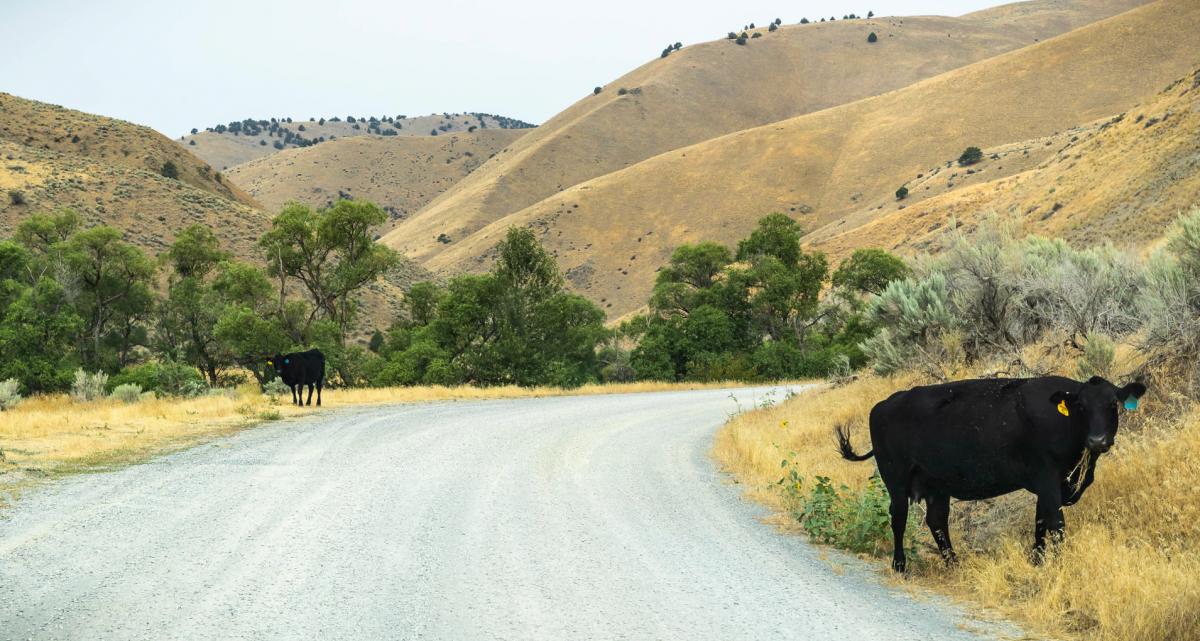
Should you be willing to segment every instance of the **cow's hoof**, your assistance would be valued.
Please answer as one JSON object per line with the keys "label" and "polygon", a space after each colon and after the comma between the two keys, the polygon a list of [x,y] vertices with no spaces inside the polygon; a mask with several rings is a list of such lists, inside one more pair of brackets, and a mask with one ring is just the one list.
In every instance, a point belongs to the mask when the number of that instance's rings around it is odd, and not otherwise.
{"label": "cow's hoof", "polygon": [[892,563],[892,568],[895,572],[900,573],[904,573],[906,570],[906,561],[902,559],[894,559]]}

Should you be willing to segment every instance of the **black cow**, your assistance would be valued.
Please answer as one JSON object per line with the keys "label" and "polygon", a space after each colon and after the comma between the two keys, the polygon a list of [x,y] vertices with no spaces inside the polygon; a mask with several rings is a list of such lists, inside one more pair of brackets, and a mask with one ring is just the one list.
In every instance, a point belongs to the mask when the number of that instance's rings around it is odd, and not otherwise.
{"label": "black cow", "polygon": [[293,402],[299,405],[303,405],[303,388],[306,384],[308,388],[308,405],[312,404],[313,389],[315,385],[317,396],[317,406],[321,406],[321,392],[325,375],[325,359],[323,353],[316,348],[305,352],[290,353],[283,355],[277,354],[266,361],[279,377],[292,391]]}
{"label": "black cow", "polygon": [[875,456],[881,478],[891,497],[890,512],[894,543],[893,569],[904,572],[906,561],[902,543],[910,502],[926,501],[927,523],[944,559],[949,563],[956,561],[948,531],[949,499],[980,500],[1024,489],[1037,495],[1034,558],[1040,562],[1048,532],[1054,541],[1061,540],[1064,523],[1061,507],[1075,504],[1093,480],[1097,458],[1112,446],[1118,426],[1119,408],[1134,409],[1147,387],[1135,382],[1120,388],[1097,376],[1084,383],[1061,377],[967,380],[900,391],[874,406],[870,414],[870,434],[874,450],[863,455],[855,454],[845,428],[836,431],[842,457],[855,462]]}

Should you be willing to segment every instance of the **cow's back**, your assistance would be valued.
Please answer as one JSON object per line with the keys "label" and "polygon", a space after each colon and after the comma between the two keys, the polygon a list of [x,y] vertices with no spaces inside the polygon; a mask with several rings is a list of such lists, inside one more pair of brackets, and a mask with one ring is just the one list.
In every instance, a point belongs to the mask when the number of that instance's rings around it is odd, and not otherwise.
{"label": "cow's back", "polygon": [[[1002,471],[988,469],[1027,440],[1028,422],[1021,413],[1021,393],[1027,379],[976,379],[914,388],[894,394],[874,407],[869,418],[872,443],[881,472],[890,467],[901,473],[919,469],[926,477],[946,479],[972,478],[994,484]],[[966,499],[971,489],[965,488],[955,496]]]}

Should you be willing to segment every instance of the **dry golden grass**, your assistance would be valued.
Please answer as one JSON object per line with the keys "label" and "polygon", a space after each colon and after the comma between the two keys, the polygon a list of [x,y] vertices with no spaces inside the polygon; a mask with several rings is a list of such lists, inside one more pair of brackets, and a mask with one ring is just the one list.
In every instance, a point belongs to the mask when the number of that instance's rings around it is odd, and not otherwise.
{"label": "dry golden grass", "polygon": [[[89,156],[20,145],[0,139],[0,188],[6,191],[0,201],[0,237],[8,236],[18,223],[34,213],[45,213],[64,208],[74,208],[88,225],[107,224],[122,230],[127,240],[157,255],[173,241],[176,233],[191,224],[201,224],[213,230],[224,246],[241,259],[258,256],[257,237],[270,225],[270,216],[263,211],[175,180],[164,178],[156,172],[98,160]],[[9,188],[24,193],[25,204],[13,204],[7,194]]]}
{"label": "dry golden grass", "polygon": [[[1200,70],[1195,70],[1144,103],[1132,108],[1119,119],[1109,119],[1079,132],[1064,131],[1050,146],[1032,145],[1035,154],[1038,148],[1050,152],[1043,161],[1012,176],[995,178],[997,165],[1014,170],[1012,151],[993,161],[989,149],[973,176],[963,176],[963,169],[944,170],[909,183],[914,195],[904,202],[887,206],[885,215],[860,215],[845,226],[831,225],[815,231],[805,240],[809,246],[840,257],[859,247],[874,246],[900,251],[923,251],[936,246],[937,239],[953,220],[970,227],[982,216],[994,214],[1020,222],[1026,231],[1049,237],[1061,237],[1083,245],[1107,241],[1134,246],[1155,242],[1174,218],[1191,207],[1200,188],[1200,168],[1194,161],[1195,142],[1200,136]],[[915,203],[933,181],[935,190],[951,171],[958,173],[959,188]],[[984,180],[973,184],[963,181],[980,177]]]}
{"label": "dry golden grass", "polygon": [[[899,90],[723,136],[661,154],[570,187],[521,210],[496,217],[479,209],[479,202],[521,204],[504,196],[518,181],[503,162],[488,163],[383,240],[412,253],[434,272],[470,271],[485,266],[493,248],[509,226],[531,227],[557,256],[574,289],[619,315],[644,303],[658,268],[678,244],[716,239],[730,241],[744,236],[761,216],[774,210],[790,214],[811,230],[827,223],[836,227],[853,212],[871,212],[863,221],[892,211],[895,188],[920,173],[946,164],[968,146],[992,147],[1035,139],[1121,112],[1192,70],[1200,53],[1200,41],[1192,36],[1200,23],[1200,5],[1188,0],[1161,0],[1053,38],[917,82]],[[754,56],[793,33],[789,27],[744,48],[718,42],[686,49],[666,59],[685,61],[713,47],[727,57]],[[904,41],[898,36],[873,45],[850,43],[838,54],[885,69],[892,50]],[[418,247],[434,230],[452,226],[452,217],[473,234],[452,244],[432,249]],[[553,132],[552,122],[512,146],[514,155],[533,153],[530,147]],[[646,112],[657,89],[649,84],[643,93],[614,99]],[[838,28],[866,28],[871,21],[849,21]],[[894,31],[886,22],[878,27],[886,36]],[[663,101],[685,102],[671,92]],[[559,177],[548,168],[539,175]],[[654,63],[634,73],[648,73]]]}
{"label": "dry golden grass", "polygon": [[149,128],[113,118],[85,113],[0,92],[0,140],[28,147],[87,157],[100,163],[132,170],[142,170],[157,174],[168,159],[178,167],[180,182],[245,205],[255,205],[248,195],[217,177],[216,172],[204,162],[161,134]]}
{"label": "dry golden grass", "polygon": [[[1013,50],[1134,7],[1145,0],[1041,0],[996,8],[957,18],[926,16],[856,20],[804,25],[786,24],[774,32],[758,29],[762,36],[742,48],[725,39],[688,46],[664,59],[657,58],[606,84],[601,94],[582,98],[469,177],[388,238],[388,243],[422,261],[446,249],[432,240],[443,231],[457,239],[574,186],[667,152],[730,133],[829,108],[892,91],[949,70]],[[869,46],[865,38],[870,31],[880,32],[881,43]],[[619,89],[637,90],[620,96]],[[691,220],[701,210],[686,213]]]}
{"label": "dry golden grass", "polygon": [[389,221],[374,231],[382,234],[441,194],[496,153],[531,130],[490,128],[470,132],[447,133],[437,136],[360,136],[341,138],[310,147],[290,149],[232,167],[225,173],[228,178],[247,191],[270,211],[276,211],[290,200],[316,207],[323,207],[337,200],[341,194],[373,202],[389,211]]}
{"label": "dry golden grass", "polygon": [[[1096,641],[1186,641],[1196,639],[1200,626],[1200,496],[1200,405],[1180,413],[1178,399],[1153,389],[1142,410],[1123,419],[1117,447],[1100,461],[1096,481],[1078,505],[1066,509],[1067,538],[1057,555],[1041,568],[1030,564],[1034,498],[1023,493],[988,502],[953,503],[952,533],[963,562],[957,569],[944,568],[927,548],[911,577],[912,582],[1005,613],[1040,634]],[[845,421],[853,426],[853,440],[862,450],[869,446],[865,418],[871,407],[894,391],[919,383],[917,377],[887,378],[867,376],[846,386],[807,392],[776,407],[735,417],[719,432],[713,455],[746,486],[748,495],[777,510],[776,522],[796,527],[781,511],[781,498],[773,484],[778,479],[780,454],[790,451],[807,477],[820,474],[856,488],[874,471],[873,463],[849,463],[837,456],[831,431]],[[923,527],[915,539],[925,545],[932,541]],[[881,561],[880,572],[891,572]]]}
{"label": "dry golden grass", "polygon": [[68,473],[129,463],[269,420],[299,416],[348,406],[433,401],[474,400],[665,391],[733,387],[741,383],[671,384],[667,383],[633,383],[629,384],[588,385],[576,389],[501,387],[407,387],[366,389],[328,390],[323,396],[323,407],[295,407],[286,395],[275,399],[259,393],[254,385],[194,399],[162,398],[127,404],[112,400],[79,403],[62,394],[29,398],[11,410],[0,413],[0,472],[7,468],[25,472],[19,476]]}

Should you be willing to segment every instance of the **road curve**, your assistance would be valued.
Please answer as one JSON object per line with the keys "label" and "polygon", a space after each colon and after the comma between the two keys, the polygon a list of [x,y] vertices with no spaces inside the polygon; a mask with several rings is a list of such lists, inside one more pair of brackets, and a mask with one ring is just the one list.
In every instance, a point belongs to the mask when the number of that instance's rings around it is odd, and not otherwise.
{"label": "road curve", "polygon": [[[120,471],[75,477],[26,495],[0,522],[0,639],[177,639],[668,640],[811,639],[840,640],[977,639],[963,628],[963,614],[940,600],[916,599],[879,584],[870,571],[853,562],[840,573],[799,537],[782,536],[757,520],[762,510],[744,501],[707,456],[713,433],[736,407],[727,390],[405,405],[338,410],[265,426]],[[737,390],[743,407],[763,391]]]}

